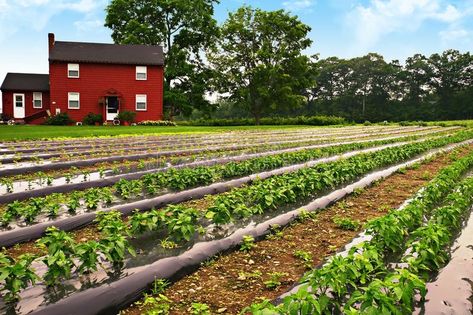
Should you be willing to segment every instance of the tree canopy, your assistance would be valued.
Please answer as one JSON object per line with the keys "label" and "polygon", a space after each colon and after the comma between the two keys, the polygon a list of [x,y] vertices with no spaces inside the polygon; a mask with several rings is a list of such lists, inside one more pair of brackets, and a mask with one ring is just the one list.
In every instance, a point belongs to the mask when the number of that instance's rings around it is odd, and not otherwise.
{"label": "tree canopy", "polygon": [[420,120],[459,119],[473,118],[472,96],[473,92],[472,76],[473,66],[473,57],[468,53],[463,54],[455,50],[448,50],[441,54],[434,54],[429,57],[418,54],[408,58],[403,66],[398,61],[386,62],[381,55],[369,54],[363,57],[345,60],[333,57],[321,60],[316,63],[317,74],[316,78],[317,86],[312,90],[311,109],[319,114],[326,114],[337,115],[359,121],[368,120],[372,121],[389,120]]}
{"label": "tree canopy", "polygon": [[279,108],[288,108],[299,107],[306,103],[305,90],[313,84],[313,77],[310,73],[311,65],[311,59],[302,52],[313,43],[308,37],[310,28],[295,17],[282,10],[269,12],[245,6],[230,14],[228,18],[221,28],[221,33],[216,46],[209,52],[209,59],[219,77],[220,93],[228,93],[228,98],[240,106],[245,107],[250,111],[258,123],[261,116]]}
{"label": "tree canopy", "polygon": [[[170,119],[176,115],[187,117],[196,112],[209,116],[230,118],[253,116],[257,122],[264,116],[319,115],[334,115],[358,121],[467,119],[473,117],[473,58],[470,54],[452,50],[430,56],[416,54],[402,62],[396,60],[388,62],[380,54],[372,53],[357,58],[345,59],[334,57],[319,59],[306,53],[313,45],[309,35],[311,28],[285,10],[269,11],[244,6],[230,13],[226,21],[219,26],[214,18],[214,8],[218,0],[112,0],[107,9],[106,26],[112,30],[112,38],[116,43],[129,44],[159,44],[164,46],[166,58],[165,83],[165,109]],[[216,91],[220,97],[218,104],[211,104],[208,95]]]}
{"label": "tree canopy", "polygon": [[204,53],[213,43],[218,33],[217,21],[213,18],[214,6],[218,0],[112,0],[106,9],[107,13],[105,25],[112,30],[112,38],[116,43],[125,44],[136,44],[163,45],[166,57],[165,92],[165,107],[170,117],[180,113],[189,113],[193,108],[204,109],[210,105],[204,97],[209,85],[209,81],[213,76],[202,58]]}

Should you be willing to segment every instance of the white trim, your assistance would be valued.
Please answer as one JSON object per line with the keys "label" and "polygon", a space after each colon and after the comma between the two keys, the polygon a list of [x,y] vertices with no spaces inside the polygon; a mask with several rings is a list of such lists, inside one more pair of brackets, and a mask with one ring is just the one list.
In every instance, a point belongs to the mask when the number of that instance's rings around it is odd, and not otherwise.
{"label": "white trim", "polygon": [[[147,66],[136,66],[136,74],[135,76],[136,80],[141,81],[146,81],[147,79]],[[138,78],[139,74],[144,74],[144,78]]]}
{"label": "white trim", "polygon": [[[25,94],[23,93],[14,93],[13,96],[13,117],[16,118],[20,119],[24,118],[26,114],[25,103]],[[22,105],[21,107],[17,107],[16,104],[16,98],[17,96],[21,96],[22,101]]]}
{"label": "white trim", "polygon": [[[80,109],[80,93],[76,92],[69,92],[68,95],[68,109]],[[70,104],[71,101],[77,101],[78,105],[77,107],[71,107]]]}
{"label": "white trim", "polygon": [[[73,64],[69,63],[68,65],[67,74],[68,78],[80,78],[80,68],[79,64]],[[71,76],[70,72],[72,71],[77,71],[77,76]]]}
{"label": "white trim", "polygon": [[[42,92],[33,92],[33,108],[36,109],[42,109],[43,107],[43,105]],[[35,101],[40,101],[40,103],[39,107],[35,105]],[[39,94],[39,98],[34,97],[37,96],[38,96]]]}
{"label": "white trim", "polygon": [[[143,94],[138,94],[136,95],[135,104],[135,110],[138,111],[147,111],[147,95]],[[139,109],[138,107],[138,103],[143,103],[145,104],[145,108],[144,109],[142,108]]]}
{"label": "white trim", "polygon": [[120,103],[118,97],[117,100],[117,112],[115,113],[109,113],[109,97],[106,97],[106,121],[113,121],[118,115],[120,111]]}

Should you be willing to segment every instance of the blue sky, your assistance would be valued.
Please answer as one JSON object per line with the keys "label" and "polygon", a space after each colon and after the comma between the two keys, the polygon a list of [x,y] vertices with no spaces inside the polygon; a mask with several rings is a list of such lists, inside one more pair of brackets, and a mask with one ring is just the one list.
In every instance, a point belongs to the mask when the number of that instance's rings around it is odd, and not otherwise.
{"label": "blue sky", "polygon": [[[301,20],[312,27],[311,37],[315,43],[308,53],[319,53],[323,57],[331,56],[348,57],[360,56],[369,52],[377,52],[382,54],[388,59],[403,59],[418,52],[428,55],[451,48],[467,51],[473,51],[473,0],[287,0],[222,0],[216,9],[216,17],[220,22],[224,20],[229,12],[244,4],[268,10],[279,9],[286,9],[299,16]],[[72,41],[111,42],[110,31],[103,24],[107,0],[0,0],[0,82],[7,72],[31,72],[48,73],[47,52],[47,32],[54,32],[58,40]]]}

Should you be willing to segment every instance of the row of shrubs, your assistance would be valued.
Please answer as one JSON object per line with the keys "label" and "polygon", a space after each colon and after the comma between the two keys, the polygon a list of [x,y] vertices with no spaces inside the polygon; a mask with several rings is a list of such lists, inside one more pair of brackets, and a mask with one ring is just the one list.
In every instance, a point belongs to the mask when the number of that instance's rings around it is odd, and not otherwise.
{"label": "row of shrubs", "polygon": [[[316,126],[339,125],[346,125],[350,123],[344,118],[333,116],[299,116],[297,117],[267,117],[260,120],[260,125],[312,125]],[[179,125],[192,126],[232,126],[255,125],[255,119],[201,119],[194,121],[185,121],[179,122]],[[60,114],[50,117],[46,120],[45,124],[50,125],[69,125],[75,123],[68,115],[67,113],[60,113]],[[89,113],[84,118],[82,122],[85,125],[89,125],[102,124],[103,120],[103,116],[100,114]],[[138,125],[147,126],[176,126],[176,123],[169,121],[154,121],[148,120],[138,123]],[[131,123],[135,120],[136,113],[125,111],[119,113],[117,118],[121,121],[125,121]]]}
{"label": "row of shrubs", "polygon": [[145,126],[177,126],[177,124],[176,123],[172,121],[168,121],[164,120],[160,121],[147,120],[145,121],[140,122],[136,125]]}
{"label": "row of shrubs", "polygon": [[[75,121],[71,119],[67,113],[60,113],[50,117],[48,117],[44,123],[46,125],[70,125],[75,123]],[[83,117],[82,124],[85,125],[102,125],[104,120],[102,114],[95,114],[91,112]],[[117,114],[117,119],[123,122],[133,123],[136,116],[135,112],[128,111],[124,111]]]}
{"label": "row of shrubs", "polygon": [[[266,117],[260,119],[260,125],[312,125],[316,126],[339,125],[346,125],[350,123],[345,118],[333,116],[299,116],[295,117]],[[240,119],[201,119],[193,121],[180,121],[178,125],[193,126],[238,126],[255,125],[256,123],[255,119],[251,118],[242,118]]]}
{"label": "row of shrubs", "polygon": [[470,127],[470,124],[466,121],[460,121],[440,122],[429,122],[429,123],[422,121],[402,121],[398,123],[400,124],[398,125],[405,126],[423,126],[434,125],[443,127],[454,126],[466,127]]}

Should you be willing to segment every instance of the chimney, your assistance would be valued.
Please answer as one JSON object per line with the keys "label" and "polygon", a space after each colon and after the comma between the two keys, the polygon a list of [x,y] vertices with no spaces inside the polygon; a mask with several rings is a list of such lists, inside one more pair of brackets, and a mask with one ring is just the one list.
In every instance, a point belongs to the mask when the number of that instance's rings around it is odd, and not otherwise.
{"label": "chimney", "polygon": [[54,33],[49,33],[48,36],[48,43],[49,51],[50,53],[53,47],[54,47],[55,41],[55,37]]}

